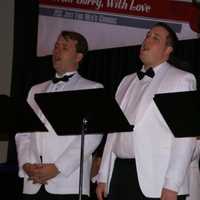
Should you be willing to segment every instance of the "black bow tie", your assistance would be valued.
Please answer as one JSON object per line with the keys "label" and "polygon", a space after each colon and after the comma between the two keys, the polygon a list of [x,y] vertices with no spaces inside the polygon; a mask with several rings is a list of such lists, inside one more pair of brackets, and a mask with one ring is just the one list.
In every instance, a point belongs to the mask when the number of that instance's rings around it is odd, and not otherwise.
{"label": "black bow tie", "polygon": [[60,78],[56,77],[53,78],[52,81],[54,84],[60,82],[58,81],[62,81],[67,82],[69,79],[70,78],[75,74],[70,74],[72,75],[66,75]]}
{"label": "black bow tie", "polygon": [[139,80],[143,79],[145,75],[149,76],[149,77],[153,78],[155,74],[152,68],[149,68],[146,72],[138,71],[137,70],[137,75],[139,79]]}

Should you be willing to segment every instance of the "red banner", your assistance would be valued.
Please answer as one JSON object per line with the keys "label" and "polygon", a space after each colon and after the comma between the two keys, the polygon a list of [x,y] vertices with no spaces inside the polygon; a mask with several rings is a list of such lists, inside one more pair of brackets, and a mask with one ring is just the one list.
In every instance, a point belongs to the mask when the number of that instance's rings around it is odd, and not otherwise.
{"label": "red banner", "polygon": [[139,16],[167,20],[175,20],[185,22],[189,22],[191,29],[196,32],[200,32],[199,22],[200,20],[200,9],[192,3],[166,0],[159,1],[157,0],[40,0],[40,4],[47,5],[72,8],[76,8],[78,9],[99,12],[117,14],[135,16]]}

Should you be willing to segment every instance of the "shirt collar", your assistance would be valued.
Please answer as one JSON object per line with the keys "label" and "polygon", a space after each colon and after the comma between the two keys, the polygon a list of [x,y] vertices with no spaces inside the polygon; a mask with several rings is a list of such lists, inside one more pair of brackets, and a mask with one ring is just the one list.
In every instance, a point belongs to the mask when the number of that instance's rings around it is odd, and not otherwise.
{"label": "shirt collar", "polygon": [[77,71],[70,71],[72,72],[67,72],[61,75],[58,75],[56,72],[55,77],[60,78],[64,77],[66,74],[67,76],[77,73]]}
{"label": "shirt collar", "polygon": [[[155,74],[167,63],[166,61],[152,68]],[[145,72],[146,70],[145,71],[144,66],[143,64],[141,71]]]}

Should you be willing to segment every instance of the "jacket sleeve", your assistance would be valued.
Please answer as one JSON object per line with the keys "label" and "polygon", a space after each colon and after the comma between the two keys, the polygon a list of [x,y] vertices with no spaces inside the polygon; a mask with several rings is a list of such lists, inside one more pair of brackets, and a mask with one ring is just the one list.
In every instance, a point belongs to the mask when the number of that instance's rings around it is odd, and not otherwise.
{"label": "jacket sleeve", "polygon": [[112,170],[111,167],[112,169],[111,162],[112,164],[113,155],[112,150],[116,135],[117,134],[108,134],[107,136],[106,143],[104,149],[103,154],[99,171],[97,177],[97,182],[100,183],[108,183],[109,178],[111,175],[110,171]]}
{"label": "jacket sleeve", "polygon": [[187,172],[191,163],[192,157],[194,150],[195,144],[196,144],[195,140],[197,139],[193,138],[174,138],[174,139],[171,150],[171,156],[170,161],[167,172],[165,177],[165,181],[164,186],[165,188],[178,192],[181,185],[186,177]]}
{"label": "jacket sleeve", "polygon": [[[25,173],[22,167],[26,163],[39,163],[40,161],[39,157],[35,148],[33,147],[36,147],[33,141],[34,141],[32,137],[33,137],[31,132],[27,132],[25,133],[17,133],[15,137],[15,141],[16,145],[18,162],[19,170],[19,175],[20,177],[24,177],[25,175]],[[29,92],[27,100],[30,106],[33,101],[33,98],[32,100],[34,93],[32,88]]]}
{"label": "jacket sleeve", "polygon": [[[117,134],[113,133],[107,135],[106,143],[105,144],[102,158],[100,168],[98,174],[96,178],[97,182],[106,183],[108,188],[109,181],[111,177],[114,163],[116,156],[113,152],[113,146],[115,143],[116,138]],[[120,106],[121,102],[123,99],[129,84],[131,83],[132,79],[132,78],[128,78],[130,75],[123,78],[118,87],[117,90],[115,97],[116,101]],[[132,77],[132,75],[130,76]]]}
{"label": "jacket sleeve", "polygon": [[[187,138],[174,138],[173,141],[171,149],[170,160],[167,172],[165,178],[164,187],[178,192],[181,185],[186,177],[187,172],[188,174],[189,167],[191,163],[192,158],[196,144],[196,138],[193,138],[189,137]],[[192,75],[188,73],[182,80],[177,83],[176,91],[187,91],[196,90],[196,81],[193,75]]]}
{"label": "jacket sleeve", "polygon": [[[23,165],[26,163],[39,163],[41,162],[36,143],[35,144],[35,139],[33,139],[33,135],[31,132],[27,132],[25,133],[17,133],[15,137],[16,146],[17,152],[18,161],[19,171],[19,175],[20,177],[24,177],[25,175],[25,173],[23,169]],[[35,134],[43,134],[38,132],[38,133]]]}

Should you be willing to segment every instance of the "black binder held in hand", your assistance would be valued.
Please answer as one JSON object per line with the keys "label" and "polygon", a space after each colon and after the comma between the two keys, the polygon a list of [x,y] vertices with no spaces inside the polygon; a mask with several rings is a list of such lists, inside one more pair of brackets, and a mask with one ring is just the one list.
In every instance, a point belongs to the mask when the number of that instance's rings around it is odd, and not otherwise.
{"label": "black binder held in hand", "polygon": [[28,132],[43,131],[47,131],[47,130],[43,124],[29,105],[26,101],[18,103],[16,101],[13,97],[10,97],[6,95],[0,95],[0,111],[1,109],[0,120],[1,124],[0,125],[0,130],[2,133],[5,132]]}
{"label": "black binder held in hand", "polygon": [[86,134],[97,133],[103,134],[104,133],[119,132],[123,132],[132,131],[133,127],[128,121],[121,110],[115,99],[107,95],[104,89],[100,88],[101,89],[94,89],[80,90],[59,92],[49,93],[41,93],[35,95],[35,99],[37,103],[40,107],[42,111],[58,135],[71,135],[80,134],[82,127],[82,120],[85,119],[87,120],[87,129]]}
{"label": "black binder held in hand", "polygon": [[154,100],[163,117],[171,130],[175,137],[191,137],[200,136],[200,95],[199,91],[188,91],[186,92],[168,93],[160,94],[156,94],[154,98]]}

